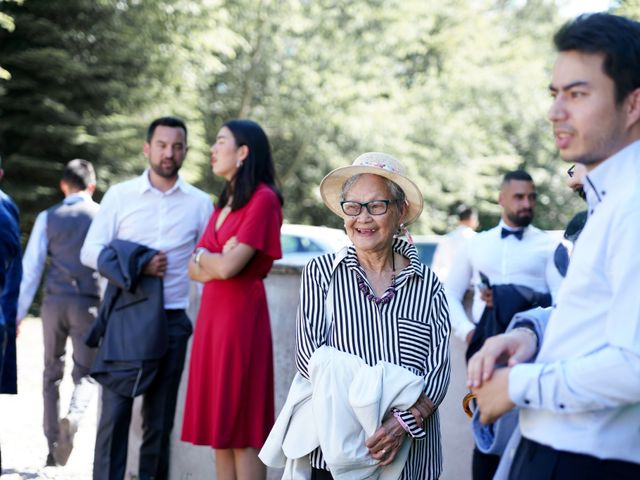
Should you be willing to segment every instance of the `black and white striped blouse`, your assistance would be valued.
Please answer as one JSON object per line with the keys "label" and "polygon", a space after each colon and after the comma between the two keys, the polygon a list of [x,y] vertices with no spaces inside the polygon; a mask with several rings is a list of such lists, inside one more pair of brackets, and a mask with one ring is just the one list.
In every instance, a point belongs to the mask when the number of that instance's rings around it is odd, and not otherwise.
{"label": "black and white striped blouse", "polygon": [[[361,357],[366,363],[373,366],[380,360],[402,366],[425,379],[424,393],[437,407],[444,398],[450,379],[449,344],[450,327],[448,310],[443,287],[433,272],[420,262],[415,247],[397,238],[393,245],[394,250],[410,260],[410,264],[396,275],[396,295],[387,303],[375,304],[359,289],[358,278],[362,278],[370,288],[356,255],[355,246],[350,246],[345,257],[333,270],[334,253],[312,259],[303,271],[296,331],[296,365],[302,375],[308,379],[308,362],[315,349],[324,344]],[[413,442],[401,479],[438,479],[442,468],[442,456],[438,409],[425,421],[421,429],[410,412],[401,412],[402,417],[410,428]],[[326,296],[333,275],[333,313],[328,317],[333,319],[326,334]],[[311,465],[317,468],[327,468],[319,449],[311,454]]]}

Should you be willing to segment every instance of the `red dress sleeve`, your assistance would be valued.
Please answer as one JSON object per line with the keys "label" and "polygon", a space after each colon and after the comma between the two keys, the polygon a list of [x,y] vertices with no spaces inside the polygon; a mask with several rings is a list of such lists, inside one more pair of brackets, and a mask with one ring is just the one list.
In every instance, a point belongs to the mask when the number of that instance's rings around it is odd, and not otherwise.
{"label": "red dress sleeve", "polygon": [[282,209],[278,198],[275,192],[265,185],[260,185],[255,192],[246,206],[247,210],[237,235],[238,242],[248,245],[262,252],[272,258],[277,259],[282,257],[280,238],[280,228],[282,224]]}

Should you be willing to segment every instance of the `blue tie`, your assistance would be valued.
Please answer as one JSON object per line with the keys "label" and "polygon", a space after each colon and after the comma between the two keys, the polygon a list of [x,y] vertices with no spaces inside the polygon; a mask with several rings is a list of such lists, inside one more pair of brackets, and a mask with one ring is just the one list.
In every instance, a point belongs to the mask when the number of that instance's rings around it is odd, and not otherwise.
{"label": "blue tie", "polygon": [[501,231],[501,238],[505,238],[509,236],[510,235],[514,235],[518,240],[522,240],[523,235],[524,231],[523,229],[519,230],[510,230],[508,229],[503,227]]}

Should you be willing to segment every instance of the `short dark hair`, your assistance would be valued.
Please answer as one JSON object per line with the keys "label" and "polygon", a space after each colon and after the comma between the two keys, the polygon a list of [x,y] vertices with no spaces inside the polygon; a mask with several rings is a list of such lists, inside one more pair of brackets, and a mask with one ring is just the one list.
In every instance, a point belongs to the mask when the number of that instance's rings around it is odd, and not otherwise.
{"label": "short dark hair", "polygon": [[504,174],[502,182],[502,186],[512,181],[524,181],[533,182],[532,178],[526,171],[518,169],[520,170],[509,171]]}
{"label": "short dark hair", "polygon": [[640,87],[640,23],[625,17],[604,13],[582,14],[563,25],[554,36],[554,44],[559,53],[572,50],[592,54],[600,54],[604,55],[603,68],[604,73],[613,80],[615,88],[615,100],[617,104],[622,103],[629,93]]}
{"label": "short dark hair", "polygon": [[165,126],[175,128],[179,128],[183,129],[185,136],[185,144],[187,140],[187,128],[185,123],[180,119],[176,117],[166,116],[155,119],[149,126],[147,130],[146,142],[150,143],[156,128],[159,126]]}
{"label": "short dark hair", "polygon": [[460,204],[456,209],[456,213],[459,221],[466,221],[470,219],[473,215],[477,215],[476,209],[465,204]]}
{"label": "short dark hair", "polygon": [[70,186],[77,188],[80,190],[85,190],[90,185],[96,183],[96,177],[94,168],[90,161],[82,159],[75,159],[68,162],[64,169],[62,176],[62,180]]}

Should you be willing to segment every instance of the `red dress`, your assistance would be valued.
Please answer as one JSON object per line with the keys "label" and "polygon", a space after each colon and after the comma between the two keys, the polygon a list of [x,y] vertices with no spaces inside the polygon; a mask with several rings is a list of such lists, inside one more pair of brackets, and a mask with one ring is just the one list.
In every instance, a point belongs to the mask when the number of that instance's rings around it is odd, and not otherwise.
{"label": "red dress", "polygon": [[245,207],[229,213],[217,232],[215,226],[220,210],[216,209],[198,245],[212,252],[221,252],[226,241],[234,235],[239,241],[256,249],[255,255],[240,273],[228,280],[212,280],[205,284],[194,334],[182,433],[182,440],[198,445],[208,445],[216,449],[237,448],[261,448],[274,422],[274,383],[272,345],[269,315],[263,279],[268,274],[274,260],[281,257],[280,232],[282,221],[281,205],[275,193],[265,185],[260,184]]}

